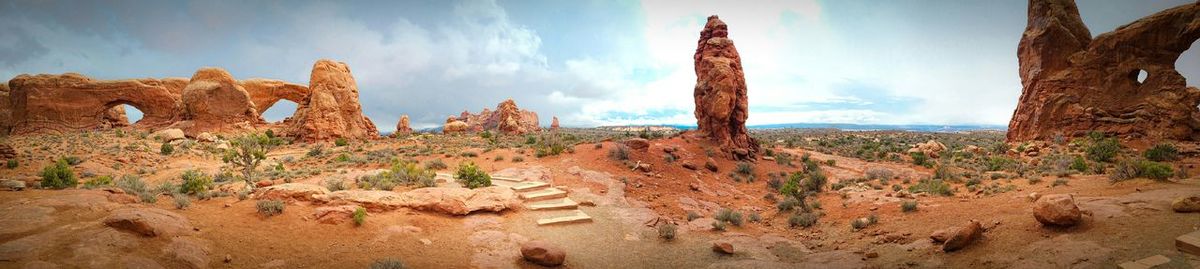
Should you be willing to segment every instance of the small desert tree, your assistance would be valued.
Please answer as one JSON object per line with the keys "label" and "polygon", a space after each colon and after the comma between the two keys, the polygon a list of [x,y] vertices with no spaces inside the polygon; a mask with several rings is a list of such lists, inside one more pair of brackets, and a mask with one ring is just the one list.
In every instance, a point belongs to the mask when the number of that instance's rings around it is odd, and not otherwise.
{"label": "small desert tree", "polygon": [[265,135],[255,134],[248,134],[236,138],[230,141],[230,147],[224,152],[223,161],[229,163],[242,170],[242,175],[249,189],[253,189],[254,185],[253,175],[257,167],[266,157],[267,152],[277,143],[271,138]]}

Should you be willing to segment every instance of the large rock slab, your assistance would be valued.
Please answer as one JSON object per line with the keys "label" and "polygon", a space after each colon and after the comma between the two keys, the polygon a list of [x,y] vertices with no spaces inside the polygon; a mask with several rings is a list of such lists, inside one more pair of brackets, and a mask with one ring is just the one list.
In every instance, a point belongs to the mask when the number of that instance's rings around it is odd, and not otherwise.
{"label": "large rock slab", "polygon": [[[1197,140],[1200,136],[1200,89],[1187,86],[1185,79],[1175,68],[1176,61],[1200,36],[1200,5],[1189,3],[1148,16],[1093,38],[1080,16],[1078,9],[1073,0],[1034,0],[1029,2],[1028,23],[1018,47],[1018,57],[1023,90],[1009,125],[1007,135],[1008,141],[1048,140],[1056,136],[1082,136],[1091,131],[1099,131],[1132,139],[1163,140]],[[1141,72],[1146,72],[1144,80],[1138,79]]]}
{"label": "large rock slab", "polygon": [[728,38],[728,26],[715,15],[709,17],[705,27],[701,32],[694,58],[694,65],[697,78],[694,90],[695,110],[698,125],[697,132],[718,144],[724,153],[733,158],[753,160],[759,149],[759,145],[748,133],[745,123],[748,117],[748,102],[747,87],[738,53],[732,40]]}
{"label": "large rock slab", "polygon": [[552,267],[562,265],[565,261],[566,253],[562,248],[548,242],[537,240],[532,240],[522,244],[520,250],[522,256],[525,260],[539,265]]}
{"label": "large rock slab", "polygon": [[321,186],[311,184],[295,183],[286,183],[284,184],[274,185],[261,188],[255,191],[256,193],[255,198],[261,200],[274,200],[297,201],[314,201],[319,200],[324,196],[329,194],[328,188]]}
{"label": "large rock slab", "polygon": [[193,228],[189,221],[184,217],[169,211],[155,208],[124,208],[115,210],[103,220],[104,224],[110,227],[151,237],[162,236],[172,236],[183,235],[191,233]]}
{"label": "large rock slab", "polygon": [[497,186],[493,186],[475,189],[431,187],[412,190],[403,194],[403,205],[407,207],[455,215],[465,215],[475,211],[486,211],[497,212],[512,208],[516,208],[520,206],[521,201],[515,192],[509,188]]}

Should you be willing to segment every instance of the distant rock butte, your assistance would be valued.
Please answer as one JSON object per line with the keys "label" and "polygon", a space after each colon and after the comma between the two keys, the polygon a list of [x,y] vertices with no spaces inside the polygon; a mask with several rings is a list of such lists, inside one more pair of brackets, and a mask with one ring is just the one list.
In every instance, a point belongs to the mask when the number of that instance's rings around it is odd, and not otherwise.
{"label": "distant rock butte", "polygon": [[[1090,131],[1098,131],[1131,139],[1161,139],[1200,140],[1200,89],[1186,86],[1184,77],[1173,68],[1177,60],[1200,36],[1200,3],[1186,4],[1157,13],[1093,38],[1080,17],[1079,11],[1073,0],[1031,0],[1028,9],[1028,23],[1018,47],[1018,54],[1023,91],[1008,127],[1007,139],[1011,142],[1050,139],[1058,135],[1068,137],[1081,136]],[[1145,80],[1139,82],[1140,72],[1146,72]]]}
{"label": "distant rock butte", "polygon": [[[520,109],[512,99],[508,99],[498,104],[495,111],[485,108],[478,114],[474,114],[464,111],[457,117],[450,116],[443,128],[443,133],[449,133],[465,131],[475,132],[490,131],[494,131],[509,134],[522,134],[540,131],[538,116],[535,112]],[[459,130],[461,124],[455,123],[456,121],[465,124],[465,129]],[[455,130],[446,130],[453,126]]]}
{"label": "distant rock butte", "polygon": [[551,118],[553,119],[552,120],[550,128],[552,130],[556,130],[560,128],[560,126],[558,118],[555,116]]}
{"label": "distant rock butte", "polygon": [[409,134],[413,132],[412,127],[411,129],[410,124],[409,115],[402,115],[397,124],[397,128],[394,134],[400,135],[405,134]]}
{"label": "distant rock butte", "polygon": [[748,105],[747,88],[739,56],[732,40],[728,38],[728,30],[726,24],[715,15],[709,17],[707,23],[701,32],[694,58],[694,62],[697,81],[694,89],[695,111],[698,127],[697,132],[718,144],[724,153],[736,159],[745,159],[754,160],[760,146],[748,133],[745,123],[748,116]]}
{"label": "distant rock butte", "polygon": [[[263,79],[236,80],[225,70],[218,68],[201,68],[190,79],[180,78],[109,80],[95,80],[76,73],[28,75],[19,75],[5,84],[0,84],[0,133],[21,134],[98,129],[131,126],[143,129],[158,130],[168,128],[180,128],[192,136],[205,132],[234,131],[257,127],[265,124],[261,114],[282,99],[298,103],[296,114],[282,122],[289,135],[305,140],[329,139],[338,137],[355,138],[369,138],[377,136],[374,125],[362,115],[356,86],[345,64],[323,59],[314,65],[311,87],[277,80]],[[122,105],[129,105],[141,111],[144,117],[136,123],[129,123]]]}

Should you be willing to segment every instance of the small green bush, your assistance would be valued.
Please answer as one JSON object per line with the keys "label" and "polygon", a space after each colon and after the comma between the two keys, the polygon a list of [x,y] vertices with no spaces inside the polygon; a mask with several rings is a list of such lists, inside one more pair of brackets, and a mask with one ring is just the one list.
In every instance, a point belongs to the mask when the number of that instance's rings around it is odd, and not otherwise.
{"label": "small green bush", "polygon": [[311,157],[318,157],[322,155],[323,155],[324,151],[323,146],[319,144],[309,150],[306,154],[306,156]]}
{"label": "small green bush", "polygon": [[1170,179],[1174,175],[1174,171],[1169,164],[1152,161],[1140,161],[1138,164],[1138,170],[1140,176],[1159,181],[1164,181]]}
{"label": "small green bush", "polygon": [[1077,171],[1081,173],[1085,173],[1089,170],[1089,166],[1085,159],[1081,156],[1075,156],[1075,157],[1071,164],[1070,168]]}
{"label": "small green bush", "polygon": [[788,218],[788,222],[791,227],[800,227],[807,228],[812,226],[816,224],[819,218],[817,214],[809,212],[807,213],[803,213],[795,214]]}
{"label": "small green bush", "polygon": [[699,214],[693,211],[687,211],[686,217],[689,222],[699,218],[701,217]]}
{"label": "small green bush", "polygon": [[714,218],[719,221],[729,222],[735,226],[741,226],[743,222],[742,213],[726,208],[721,208],[718,212]]}
{"label": "small green bush", "polygon": [[44,168],[41,175],[42,177],[40,184],[42,188],[55,189],[61,189],[74,187],[78,184],[78,180],[67,159],[60,159],[53,164]]}
{"label": "small green bush", "polygon": [[714,221],[712,224],[712,226],[713,230],[720,231],[725,231],[726,229],[726,223],[723,221]]}
{"label": "small green bush", "polygon": [[907,201],[902,201],[901,206],[902,212],[913,212],[917,210],[918,208],[918,202],[914,200],[909,200]]}
{"label": "small green bush", "polygon": [[926,155],[922,152],[914,152],[909,155],[912,159],[912,163],[915,165],[921,166],[925,166],[927,164],[928,160],[928,156]]}
{"label": "small green bush", "polygon": [[1170,144],[1158,144],[1145,151],[1144,156],[1149,160],[1158,162],[1173,161],[1177,159],[1179,155],[1178,150],[1176,147]]}
{"label": "small green bush", "polygon": [[1001,156],[990,156],[988,160],[985,171],[1000,171],[1013,169],[1016,166],[1017,162],[1016,160],[1007,157]]}
{"label": "small green bush", "polygon": [[1086,149],[1086,154],[1089,159],[1098,162],[1111,162],[1120,149],[1119,141],[1115,138],[1105,138],[1104,135],[1092,132],[1092,140],[1090,144]]}
{"label": "small green bush", "polygon": [[669,223],[662,224],[658,228],[658,234],[660,238],[667,240],[673,240],[676,235],[677,226],[673,224]]}
{"label": "small green bush", "polygon": [[850,224],[852,229],[852,230],[857,231],[865,228],[870,224],[867,224],[867,222],[860,218],[859,218],[852,220]]}
{"label": "small green bush", "polygon": [[953,196],[953,191],[952,187],[941,179],[923,179],[917,182],[919,183],[913,185],[909,187],[909,191],[913,193],[926,193],[944,196]]}
{"label": "small green bush", "polygon": [[466,187],[471,189],[483,187],[487,187],[492,185],[490,176],[472,162],[468,162],[459,166],[456,173],[457,180]]}
{"label": "small green bush", "polygon": [[169,143],[163,143],[160,148],[160,153],[163,155],[171,155],[174,151],[174,146]]}
{"label": "small green bush", "polygon": [[777,203],[777,209],[782,212],[783,211],[789,211],[801,205],[801,201],[796,198],[788,195],[785,199]]}
{"label": "small green bush", "polygon": [[373,262],[369,267],[369,269],[403,269],[407,268],[402,261],[395,259],[385,259],[383,260],[378,260]]}
{"label": "small green bush", "polygon": [[261,200],[256,203],[256,207],[259,214],[263,215],[265,217],[269,217],[277,215],[282,214],[285,208],[285,202],[278,200]]}
{"label": "small green bush", "polygon": [[1053,182],[1051,186],[1054,187],[1060,186],[1064,186],[1068,185],[1068,180],[1064,178],[1060,178],[1053,181]]}
{"label": "small green bush", "polygon": [[18,160],[14,159],[8,159],[6,163],[6,167],[9,169],[14,169],[18,167],[19,165],[19,164]]}
{"label": "small green bush", "polygon": [[513,156],[511,159],[512,162],[523,162],[524,160],[523,156],[517,155],[518,156]]}
{"label": "small green bush", "polygon": [[342,138],[340,137],[336,139],[335,140],[335,146],[340,147],[349,145],[348,144],[348,142],[346,138]]}
{"label": "small green bush", "polygon": [[103,175],[84,183],[84,188],[91,189],[99,187],[108,186],[113,184],[113,180],[111,176]]}
{"label": "small green bush", "polygon": [[744,162],[738,162],[736,165],[735,171],[737,174],[746,175],[752,175],[754,171],[754,167],[751,163],[742,161]]}
{"label": "small green bush", "polygon": [[324,182],[325,187],[331,192],[345,190],[347,189],[345,183],[345,181],[341,179],[326,179]]}
{"label": "small green bush", "polygon": [[448,168],[448,166],[440,159],[434,159],[426,161],[424,165],[427,170],[442,170]]}
{"label": "small green bush", "polygon": [[357,207],[353,213],[352,217],[354,222],[356,226],[360,226],[364,224],[365,223],[365,219],[367,215],[365,208],[361,207]]}
{"label": "small green bush", "polygon": [[186,170],[182,176],[183,182],[180,186],[179,192],[185,194],[196,194],[208,191],[213,188],[213,182],[212,178],[205,174],[194,170]]}
{"label": "small green bush", "polygon": [[189,207],[191,203],[191,202],[188,196],[183,194],[174,194],[173,197],[174,203],[176,208],[179,209],[185,209]]}
{"label": "small green bush", "polygon": [[622,144],[618,144],[609,150],[608,155],[610,159],[621,161],[629,159],[629,151],[631,150],[629,147]]}

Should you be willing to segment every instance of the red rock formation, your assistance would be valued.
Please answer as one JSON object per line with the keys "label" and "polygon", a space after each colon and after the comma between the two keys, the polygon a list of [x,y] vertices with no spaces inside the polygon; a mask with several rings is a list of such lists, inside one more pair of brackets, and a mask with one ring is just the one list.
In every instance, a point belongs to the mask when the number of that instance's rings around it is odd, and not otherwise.
{"label": "red rock formation", "polygon": [[309,89],[307,86],[285,82],[284,81],[267,79],[249,79],[240,82],[241,86],[248,92],[257,112],[259,113],[259,117],[280,100],[288,100],[299,104],[305,101],[309,96]]}
{"label": "red rock formation", "polygon": [[701,32],[694,58],[697,81],[694,91],[695,107],[695,115],[698,121],[698,133],[717,143],[723,151],[738,159],[753,159],[759,149],[758,143],[749,136],[745,124],[748,114],[747,88],[742,69],[739,55],[731,39],[728,39],[727,25],[715,15],[709,17],[706,26]]}
{"label": "red rock formation", "polygon": [[132,105],[144,113],[144,117],[137,123],[139,127],[152,128],[165,127],[179,119],[180,97],[187,80],[178,78],[160,79],[115,80],[111,81],[94,80],[79,74],[67,73],[60,75],[19,75],[8,82],[12,133],[21,134],[40,132],[59,132],[101,128],[110,124],[111,120],[104,119],[112,108],[122,104]]}
{"label": "red rock formation", "polygon": [[111,128],[126,127],[131,124],[128,119],[124,107],[120,105],[117,105],[106,111],[105,111],[101,121],[101,128]]}
{"label": "red rock formation", "polygon": [[551,127],[550,125],[551,130],[558,130],[560,127],[558,118],[555,115],[553,118],[552,116],[552,120]]}
{"label": "red rock formation", "polygon": [[247,127],[262,121],[248,92],[225,70],[218,68],[202,68],[195,73],[182,93],[183,111],[182,118],[185,122],[175,125],[187,133],[196,134],[202,132],[222,130],[235,126]]}
{"label": "red rock formation", "polygon": [[469,126],[466,122],[459,120],[452,116],[448,117],[443,127],[443,134],[450,134],[466,132]]}
{"label": "red rock formation", "polygon": [[[1200,3],[1187,4],[1157,13],[1093,38],[1080,18],[1078,9],[1072,0],[1030,0],[1028,12],[1028,23],[1018,49],[1023,91],[1008,128],[1007,139],[1012,142],[1052,138],[1056,135],[1081,136],[1090,131],[1098,131],[1121,136],[1127,139],[1161,139],[1200,140],[1200,89],[1186,86],[1185,80],[1174,68],[1175,61],[1200,37]],[[1143,71],[1149,75],[1140,83],[1138,75]]]}
{"label": "red rock formation", "polygon": [[[498,104],[495,111],[485,108],[478,114],[472,114],[466,111],[462,112],[459,117],[451,119],[465,123],[467,130],[475,132],[488,131],[496,131],[508,134],[522,134],[534,132],[540,130],[538,116],[535,112],[520,109],[512,99],[508,99]],[[447,125],[451,122],[448,118]]]}
{"label": "red rock formation", "polygon": [[310,96],[306,101],[300,104],[287,130],[288,134],[299,139],[308,141],[341,138],[361,139],[378,137],[378,133],[374,124],[366,117],[362,113],[357,87],[348,67],[343,63],[322,59],[314,64],[309,83]]}
{"label": "red rock formation", "polygon": [[12,116],[13,112],[10,90],[7,83],[2,83],[0,86],[0,135],[5,135],[10,133],[13,124],[13,120]]}
{"label": "red rock formation", "polygon": [[395,134],[399,135],[404,134],[409,134],[413,131],[411,127],[410,128],[410,123],[409,116],[407,115],[402,115],[397,124],[397,128]]}

